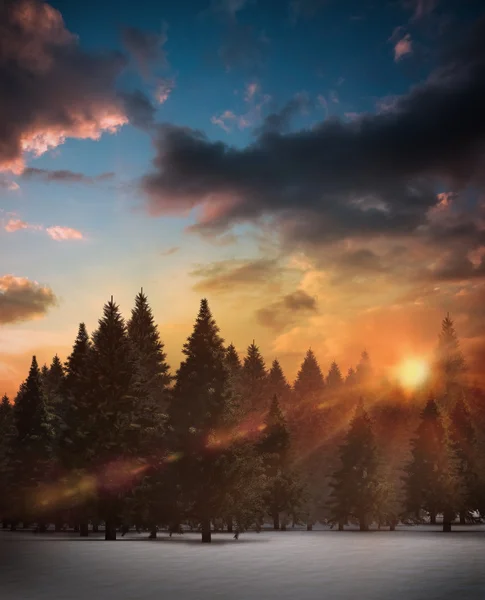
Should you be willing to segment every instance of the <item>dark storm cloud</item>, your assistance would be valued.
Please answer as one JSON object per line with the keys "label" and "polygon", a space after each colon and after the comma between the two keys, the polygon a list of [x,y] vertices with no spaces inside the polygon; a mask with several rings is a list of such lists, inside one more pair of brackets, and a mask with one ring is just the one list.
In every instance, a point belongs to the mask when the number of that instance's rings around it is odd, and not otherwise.
{"label": "dark storm cloud", "polygon": [[156,109],[151,101],[144,93],[139,90],[136,90],[132,92],[120,92],[119,95],[122,100],[126,114],[131,124],[141,129],[148,129],[153,126],[154,122]]}
{"label": "dark storm cloud", "polygon": [[47,182],[74,183],[92,184],[105,182],[114,179],[114,172],[108,172],[95,176],[88,176],[82,173],[70,171],[71,170],[51,170],[35,168],[26,168],[22,174],[22,179],[38,179]]}
{"label": "dark storm cloud", "polygon": [[164,67],[168,66],[167,58],[165,53],[164,46],[168,39],[165,25],[160,33],[156,33],[143,31],[135,27],[124,27],[121,33],[123,44],[136,61],[141,71],[144,75],[148,75],[151,68],[155,66]]}
{"label": "dark storm cloud", "polygon": [[0,324],[14,323],[31,319],[45,315],[49,309],[57,305],[58,301],[53,291],[48,286],[42,286],[37,283],[24,278],[5,275],[0,278]]}
{"label": "dark storm cloud", "polygon": [[256,220],[264,215],[277,216],[288,238],[313,242],[338,239],[356,232],[363,235],[411,233],[426,221],[428,211],[436,202],[434,183],[440,177],[457,186],[479,181],[484,166],[485,120],[482,115],[485,102],[485,30],[483,19],[463,47],[423,84],[396,100],[393,110],[380,114],[363,116],[359,121],[347,123],[336,120],[327,120],[312,129],[284,135],[264,132],[250,145],[243,149],[233,148],[224,143],[211,141],[201,132],[169,125],[161,125],[156,143],[155,170],[142,180],[152,214],[160,214],[169,209],[183,209],[204,204],[218,208],[204,212],[199,229],[221,231],[238,222]]}
{"label": "dark storm cloud", "polygon": [[[136,121],[142,102],[139,96],[135,101],[129,94],[121,95],[116,91],[116,81],[126,66],[127,58],[119,52],[96,53],[84,51],[79,45],[77,37],[67,30],[60,13],[48,4],[37,0],[3,0],[0,5],[0,170],[22,171],[23,153],[28,152],[38,155],[63,143],[66,137],[98,139],[103,132],[114,132],[132,116]],[[145,102],[144,112],[145,120],[149,111]]]}
{"label": "dark storm cloud", "polygon": [[256,317],[259,323],[264,326],[274,330],[279,331],[292,324],[299,319],[310,314],[317,312],[318,305],[316,299],[303,290],[298,290],[284,296],[277,301],[270,304],[256,311]]}
{"label": "dark storm cloud", "polygon": [[193,271],[191,275],[202,279],[192,287],[193,289],[200,292],[229,292],[237,288],[246,286],[259,285],[275,277],[278,269],[276,260],[268,259],[259,259],[251,261],[222,261],[206,266],[201,267]]}
{"label": "dark storm cloud", "polygon": [[307,95],[302,93],[297,95],[292,99],[278,112],[272,113],[265,117],[262,125],[254,130],[256,136],[273,133],[287,133],[290,127],[292,118],[299,113],[307,110],[311,107],[311,103]]}

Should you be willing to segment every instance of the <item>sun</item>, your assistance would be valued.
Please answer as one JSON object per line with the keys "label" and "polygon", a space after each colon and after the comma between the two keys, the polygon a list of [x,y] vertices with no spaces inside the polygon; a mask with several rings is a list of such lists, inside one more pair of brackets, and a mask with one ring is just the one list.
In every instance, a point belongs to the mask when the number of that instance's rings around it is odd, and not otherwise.
{"label": "sun", "polygon": [[426,360],[419,358],[407,358],[397,367],[397,376],[402,385],[407,388],[412,389],[418,388],[426,382],[429,377],[430,373],[429,365]]}

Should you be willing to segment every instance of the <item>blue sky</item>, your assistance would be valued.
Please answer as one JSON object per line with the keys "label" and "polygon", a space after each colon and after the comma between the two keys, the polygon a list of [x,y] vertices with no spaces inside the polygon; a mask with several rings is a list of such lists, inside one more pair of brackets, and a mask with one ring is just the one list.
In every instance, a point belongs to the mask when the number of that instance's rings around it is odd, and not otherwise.
{"label": "blue sky", "polygon": [[[122,1],[21,0],[21,5],[37,12],[37,23],[49,23],[44,30],[22,17],[22,35],[32,35],[41,62],[49,55],[44,71],[29,54],[18,54],[18,70],[34,69],[39,82],[34,93],[9,97],[8,85],[1,88],[0,97],[17,120],[19,136],[42,135],[58,126],[66,135],[38,157],[14,150],[15,135],[0,141],[6,149],[0,180],[0,205],[3,228],[0,234],[0,317],[0,366],[0,382],[10,389],[19,382],[33,351],[46,361],[55,347],[65,356],[81,319],[94,328],[104,302],[113,293],[127,316],[139,287],[143,286],[149,295],[174,366],[178,364],[180,348],[190,329],[200,296],[207,293],[225,336],[235,341],[241,352],[256,337],[270,362],[277,354],[293,376],[300,356],[310,343],[319,350],[322,363],[337,357],[346,368],[358,359],[364,335],[350,332],[371,311],[379,311],[381,321],[387,323],[392,305],[405,305],[404,296],[413,298],[403,323],[413,314],[416,327],[403,326],[407,337],[395,352],[428,353],[442,308],[454,305],[455,294],[480,294],[481,278],[447,280],[437,298],[409,275],[411,268],[393,265],[374,291],[365,286],[362,261],[344,284],[338,275],[341,253],[354,252],[354,257],[373,256],[390,263],[398,245],[414,244],[407,254],[422,258],[432,269],[446,256],[447,248],[429,243],[424,250],[403,231],[363,239],[358,230],[329,245],[314,247],[301,238],[290,247],[285,237],[292,225],[268,209],[258,220],[242,212],[215,237],[186,231],[199,222],[201,205],[194,199],[195,210],[150,216],[143,177],[158,170],[151,162],[160,152],[160,123],[203,132],[208,149],[214,141],[236,149],[244,160],[248,149],[262,144],[259,129],[269,114],[278,114],[292,100],[291,123],[277,135],[316,130],[326,122],[342,123],[350,132],[364,113],[380,116],[439,71],[448,50],[482,14],[482,2],[452,2],[444,0],[337,1],[301,0],[292,1],[230,0],[180,2]],[[137,125],[129,113],[114,133],[102,129],[97,111],[107,108],[121,112],[119,93],[139,91],[155,111],[149,124]],[[148,41],[160,36],[155,54],[142,65],[122,36],[127,27]],[[115,51],[123,55],[126,62],[110,84],[101,82],[99,53]],[[91,115],[99,139],[82,139],[64,114]],[[73,96],[63,90],[63,102],[55,96],[54,74],[44,95],[42,85],[51,70],[72,78]],[[469,180],[458,192],[476,209],[482,187]],[[314,298],[290,314],[286,311],[295,290]],[[10,48],[16,48],[15,9],[5,19]],[[77,76],[75,60],[92,57],[93,72]],[[12,63],[0,63],[0,77],[16,81]],[[92,178],[109,173],[104,180],[79,181],[57,174],[62,171]],[[243,187],[244,202],[254,203],[259,191]],[[443,178],[432,184],[451,194],[459,193]],[[8,167],[11,157],[23,161],[24,174]],[[481,256],[481,241],[459,251]],[[234,183],[225,188],[221,211],[226,216],[225,203]],[[54,225],[62,228],[68,239],[55,239]],[[457,316],[466,326],[465,308],[456,305]],[[161,102],[155,94],[162,83],[168,92]],[[36,300],[32,306],[22,299],[26,290]],[[269,323],[267,308],[282,317]],[[387,354],[376,341],[375,356]],[[470,348],[480,342],[468,332]],[[72,72],[55,68],[72,62]],[[46,289],[56,296],[57,302],[49,302]],[[11,274],[20,279],[15,284],[4,278]],[[53,94],[47,109],[44,97]],[[66,32],[79,36],[74,43]]]}

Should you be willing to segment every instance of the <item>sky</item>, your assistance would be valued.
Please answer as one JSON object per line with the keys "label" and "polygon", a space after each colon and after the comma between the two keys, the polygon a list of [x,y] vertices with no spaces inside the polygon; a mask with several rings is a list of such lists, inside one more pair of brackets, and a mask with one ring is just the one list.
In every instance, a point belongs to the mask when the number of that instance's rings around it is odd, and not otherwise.
{"label": "sky", "polygon": [[207,297],[224,338],[243,354],[254,338],[268,363],[277,357],[292,381],[308,347],[312,348],[325,372],[335,359],[344,371],[356,364],[364,348],[384,374],[406,357],[432,357],[443,316],[451,312],[473,377],[480,377],[485,356],[485,8],[482,1],[410,0],[185,0],[181,2],[65,0],[4,0],[0,7],[0,391],[13,395],[26,374],[33,353],[41,363],[68,355],[81,320],[92,332],[111,294],[127,318],[141,287],[149,298],[174,372],[181,361],[181,346],[191,331],[201,297]]}

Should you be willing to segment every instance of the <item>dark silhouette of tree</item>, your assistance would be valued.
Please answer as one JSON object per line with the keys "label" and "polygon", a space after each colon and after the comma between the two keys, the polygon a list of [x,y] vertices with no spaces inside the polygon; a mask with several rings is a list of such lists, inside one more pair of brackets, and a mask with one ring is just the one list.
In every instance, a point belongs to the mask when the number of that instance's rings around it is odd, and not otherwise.
{"label": "dark silhouette of tree", "polygon": [[357,381],[357,376],[356,371],[352,368],[354,367],[350,367],[348,370],[345,380],[345,384],[348,386],[354,386]]}
{"label": "dark silhouette of tree", "polygon": [[240,374],[242,366],[240,358],[234,345],[231,343],[227,348],[225,358],[227,367],[230,373],[234,376],[236,376]]}
{"label": "dark silhouette of tree", "polygon": [[451,405],[458,394],[454,395],[455,392],[460,392],[460,381],[466,370],[465,360],[460,348],[459,341],[454,327],[454,323],[448,313],[442,322],[441,331],[439,335],[438,346],[436,355],[438,371],[444,391],[445,397],[445,403],[448,408]]}
{"label": "dark silhouette of tree", "polygon": [[97,330],[92,335],[92,349],[90,353],[90,370],[93,398],[96,406],[95,411],[90,420],[91,440],[90,450],[97,468],[100,472],[97,483],[98,507],[101,516],[105,522],[105,539],[110,540],[116,539],[116,527],[119,520],[123,503],[124,489],[120,489],[120,479],[124,479],[124,468],[127,460],[137,456],[141,432],[137,426],[133,426],[133,419],[136,415],[137,405],[133,387],[134,381],[134,358],[125,323],[116,304],[112,300],[105,305]]}
{"label": "dark silhouette of tree", "polygon": [[242,495],[238,507],[229,506],[236,489],[242,489],[240,477],[246,461],[241,458],[243,444],[239,446],[231,440],[231,430],[235,432],[235,409],[226,361],[226,355],[219,329],[210,311],[207,300],[203,298],[192,333],[183,347],[185,358],[178,370],[169,412],[169,421],[181,458],[173,465],[175,473],[174,485],[181,492],[178,498],[179,503],[184,506],[188,517],[201,523],[203,542],[211,542],[211,521],[219,517],[227,517],[229,509],[242,511]]}
{"label": "dark silhouette of tree", "polygon": [[3,525],[7,528],[7,521],[6,516],[9,511],[10,482],[9,479],[9,452],[11,440],[14,433],[13,412],[13,407],[5,393],[0,402],[0,514],[3,518]]}
{"label": "dark silhouette of tree", "polygon": [[436,514],[443,512],[443,531],[450,531],[452,522],[461,503],[456,461],[452,451],[438,407],[434,399],[430,398],[421,414],[421,420],[414,438],[411,443],[411,460],[405,468],[405,484],[407,509],[418,517],[421,509],[430,513],[431,522],[436,522]]}
{"label": "dark silhouette of tree", "polygon": [[477,451],[477,437],[471,419],[470,413],[463,398],[459,398],[450,416],[449,436],[452,449],[457,459],[457,474],[460,478],[461,504],[459,508],[460,522],[464,524],[473,520],[473,513],[479,509],[479,469]]}
{"label": "dark silhouette of tree", "polygon": [[247,353],[244,359],[241,376],[242,391],[243,397],[243,404],[247,413],[255,412],[260,413],[264,411],[264,405],[267,391],[268,379],[268,374],[266,370],[265,363],[259,348],[254,342],[248,348]]}
{"label": "dark silhouette of tree", "polygon": [[319,395],[323,390],[325,386],[323,375],[317,360],[312,350],[309,349],[298,372],[296,380],[293,387],[295,393],[298,398],[313,399]]}
{"label": "dark silhouette of tree", "polygon": [[34,355],[27,379],[21,386],[16,398],[13,412],[15,429],[12,450],[12,488],[16,511],[18,517],[29,519],[44,510],[43,500],[41,492],[42,484],[50,479],[53,457],[53,447],[54,432],[52,426],[52,418],[48,410],[37,360]]}
{"label": "dark silhouette of tree", "polygon": [[360,531],[367,531],[371,520],[378,511],[378,495],[380,483],[378,455],[371,421],[361,401],[357,407],[344,442],[339,449],[341,467],[333,474],[332,491],[329,504],[332,512],[332,520],[339,524],[340,530],[349,517],[353,517],[359,520]]}
{"label": "dark silhouette of tree", "polygon": [[291,392],[291,388],[285,376],[281,366],[278,360],[274,358],[268,377],[268,390],[272,397],[276,394],[282,406],[286,407],[288,404]]}
{"label": "dark silhouette of tree", "polygon": [[331,364],[326,380],[327,388],[333,390],[338,389],[343,382],[343,378],[340,369],[334,360]]}

